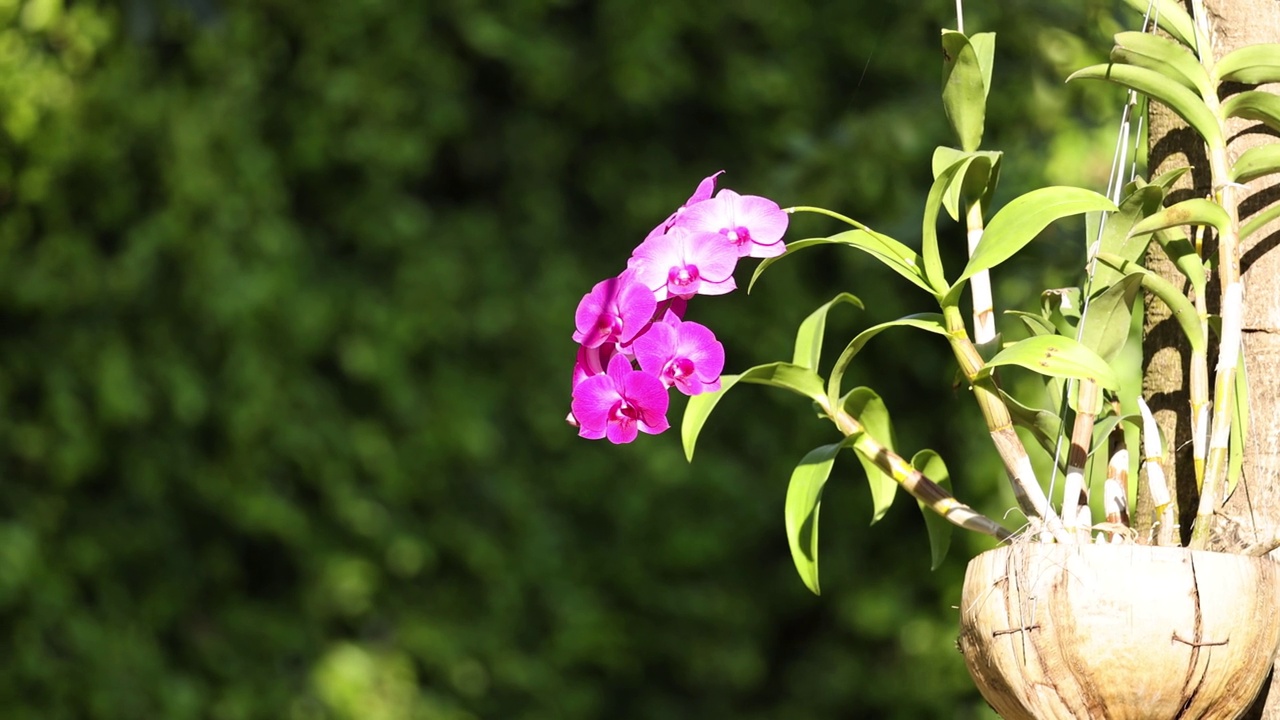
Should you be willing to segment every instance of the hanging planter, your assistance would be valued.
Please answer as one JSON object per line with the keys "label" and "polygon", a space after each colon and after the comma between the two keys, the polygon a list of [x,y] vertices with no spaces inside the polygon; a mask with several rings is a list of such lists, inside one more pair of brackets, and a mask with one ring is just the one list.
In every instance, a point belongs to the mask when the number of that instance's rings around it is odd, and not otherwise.
{"label": "hanging planter", "polygon": [[962,596],[959,644],[970,673],[985,699],[1007,720],[1106,718],[1236,718],[1250,706],[1267,676],[1280,640],[1280,575],[1271,559],[1164,547],[1125,545],[1059,545],[1025,542],[985,552],[969,562]]}

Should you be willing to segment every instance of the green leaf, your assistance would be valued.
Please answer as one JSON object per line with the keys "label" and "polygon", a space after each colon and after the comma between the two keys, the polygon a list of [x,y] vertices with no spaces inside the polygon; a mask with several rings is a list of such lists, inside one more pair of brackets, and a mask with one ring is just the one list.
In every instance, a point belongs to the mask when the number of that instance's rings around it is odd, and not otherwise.
{"label": "green leaf", "polygon": [[822,245],[843,245],[857,249],[870,255],[900,275],[926,291],[933,293],[933,289],[925,282],[920,266],[919,255],[902,243],[888,236],[872,231],[854,229],[824,238],[811,238],[788,243],[784,254],[763,260],[756,268],[748,286],[748,293],[766,268],[778,261],[792,256],[801,249]]}
{"label": "green leaf", "polygon": [[1221,206],[1207,199],[1197,198],[1180,202],[1159,211],[1136,224],[1130,232],[1132,236],[1184,225],[1203,225],[1212,226],[1220,232],[1224,231],[1230,224],[1229,216]]}
{"label": "green leaf", "polygon": [[[936,570],[945,558],[950,546],[954,525],[935,513],[925,503],[917,501],[923,514],[930,542],[931,558],[931,569]],[[949,492],[951,488],[949,472],[943,460],[935,451],[925,449],[916,453],[911,460],[912,466],[926,477]]]}
{"label": "green leaf", "polygon": [[1128,338],[1133,316],[1133,308],[1142,284],[1142,276],[1138,273],[1132,273],[1104,290],[1090,301],[1088,312],[1084,318],[1080,336],[1081,343],[1095,352],[1106,362],[1111,363],[1116,359]]}
{"label": "green leaf", "polygon": [[937,147],[932,158],[932,168],[935,178],[954,164],[964,164],[957,172],[943,197],[944,206],[953,220],[962,221],[966,203],[979,202],[985,210],[989,203],[997,181],[1002,153],[989,151],[967,152],[947,147]]}
{"label": "green leaf", "polygon": [[1057,332],[1053,325],[1046,319],[1038,315],[1022,311],[1015,311],[1011,310],[1004,313],[1016,317],[1024,323],[1032,335],[1053,335]]}
{"label": "green leaf", "polygon": [[1280,145],[1274,144],[1268,144],[1249,149],[1242,153],[1231,169],[1231,180],[1238,183],[1246,183],[1257,178],[1280,171]]}
{"label": "green leaf", "polygon": [[[986,99],[989,87],[990,61],[986,62],[989,69],[984,73],[977,47],[962,33],[944,29],[942,36],[942,43],[944,54],[943,90],[942,95],[945,112],[963,150],[976,151],[981,144],[985,119]],[[988,52],[993,49],[994,36],[990,43],[984,43],[982,49]]]}
{"label": "green leaf", "polygon": [[1167,193],[1180,178],[1192,169],[1188,166],[1182,166],[1162,173],[1151,181],[1150,185],[1160,187]]}
{"label": "green leaf", "polygon": [[[1055,453],[1055,444],[1062,431],[1062,421],[1056,412],[1026,406],[1003,390],[999,392],[1009,410],[1014,424],[1028,430],[1040,446],[1052,457]],[[1059,460],[1065,472],[1065,455]]]}
{"label": "green leaf", "polygon": [[1206,342],[1195,307],[1180,290],[1167,280],[1135,263],[1107,254],[1099,254],[1098,259],[1125,274],[1138,273],[1142,275],[1143,287],[1155,295],[1169,307],[1175,319],[1179,323],[1193,350],[1205,352]]}
{"label": "green leaf", "polygon": [[1222,146],[1224,142],[1220,125],[1214,114],[1206,105],[1204,100],[1178,82],[1152,70],[1125,64],[1104,64],[1087,67],[1068,76],[1068,81],[1082,79],[1107,80],[1145,94],[1163,103],[1189,123],[1210,146]]}
{"label": "green leaf", "polygon": [[908,316],[876,325],[866,329],[853,338],[838,358],[828,378],[827,395],[833,406],[839,397],[843,375],[854,358],[867,342],[881,332],[893,327],[913,327],[940,335],[947,336],[944,318],[940,313],[922,313]]}
{"label": "green leaf", "polygon": [[1010,365],[1020,366],[1041,374],[1053,377],[1084,379],[1092,379],[1106,389],[1117,389],[1120,382],[1111,366],[1093,351],[1071,338],[1058,336],[1032,336],[1005,348],[982,367],[981,373],[988,374],[996,367]]}
{"label": "green leaf", "polygon": [[784,507],[787,538],[795,566],[803,582],[815,594],[820,594],[818,570],[818,522],[822,491],[829,477],[836,456],[845,443],[836,443],[819,447],[807,453],[794,470],[789,481]]}
{"label": "green leaf", "polygon": [[1165,254],[1179,271],[1192,283],[1193,288],[1198,296],[1204,296],[1207,279],[1205,264],[1183,233],[1174,231],[1174,229],[1164,229],[1153,234]]}
{"label": "green leaf", "polygon": [[[1137,186],[1121,200],[1117,211],[1107,216],[1099,241],[1099,252],[1107,252],[1137,262],[1143,255],[1150,241],[1150,236],[1135,236],[1131,234],[1132,228],[1143,219],[1159,210],[1164,199],[1166,189],[1156,184]],[[1106,266],[1095,267],[1094,282],[1109,286],[1119,280],[1121,276]]]}
{"label": "green leaf", "polygon": [[1149,15],[1163,29],[1192,49],[1196,49],[1198,45],[1194,22],[1191,17],[1177,0],[1156,0],[1152,2],[1148,0],[1124,0],[1124,2],[1139,13],[1145,16]]}
{"label": "green leaf", "polygon": [[751,368],[741,374],[721,376],[721,387],[718,391],[699,394],[690,398],[683,417],[681,433],[687,459],[692,462],[697,438],[709,415],[725,394],[735,385],[740,382],[768,385],[791,391],[816,401],[823,397],[822,379],[811,369],[788,363],[776,362]]}
{"label": "green leaf", "polygon": [[1096,192],[1072,187],[1058,186],[1035,190],[1016,198],[1000,210],[989,222],[979,243],[954,288],[977,272],[992,268],[1010,257],[1023,248],[1053,221],[1072,215],[1093,211],[1113,211],[1117,209],[1111,201]]}
{"label": "green leaf", "polygon": [[[841,406],[848,414],[857,419],[869,436],[890,451],[894,453],[894,438],[887,408],[880,396],[868,387],[857,387],[841,400]],[[891,505],[898,488],[897,481],[890,475],[885,473],[869,459],[858,453],[857,457],[866,474],[873,501],[872,525],[880,520]]]}
{"label": "green leaf", "polygon": [[1249,237],[1270,223],[1271,221],[1280,216],[1280,202],[1269,206],[1265,209],[1251,216],[1248,221],[1243,224],[1240,231],[1240,236],[1241,240]]}
{"label": "green leaf", "polygon": [[1264,123],[1270,129],[1280,132],[1280,96],[1267,91],[1251,90],[1233,95],[1224,101],[1221,107],[1221,112],[1224,117],[1237,117]]}
{"label": "green leaf", "polygon": [[1275,82],[1280,82],[1280,45],[1271,43],[1244,46],[1228,54],[1216,63],[1213,69],[1216,80],[1257,85]]}
{"label": "green leaf", "polygon": [[1178,82],[1203,97],[1210,96],[1214,91],[1209,75],[1193,52],[1185,45],[1155,34],[1140,32],[1121,32],[1115,36],[1116,46],[1110,55],[1113,63],[1126,63],[1155,71]]}
{"label": "green leaf", "polygon": [[849,293],[840,293],[835,298],[819,307],[802,322],[797,333],[793,353],[792,365],[818,370],[825,331],[826,318],[831,308],[842,303],[851,304],[863,310],[863,304],[857,297]]}
{"label": "green leaf", "polygon": [[926,200],[925,209],[922,225],[922,251],[925,279],[935,294],[940,295],[946,291],[947,285],[938,247],[937,218],[947,192],[956,176],[968,163],[963,160],[950,166],[937,175]]}

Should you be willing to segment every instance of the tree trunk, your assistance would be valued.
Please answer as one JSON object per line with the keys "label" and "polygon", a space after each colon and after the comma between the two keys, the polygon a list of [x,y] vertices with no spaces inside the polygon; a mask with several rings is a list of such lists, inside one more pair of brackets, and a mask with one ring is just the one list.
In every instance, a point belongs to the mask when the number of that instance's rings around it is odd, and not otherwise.
{"label": "tree trunk", "polygon": [[[1273,222],[1244,241],[1241,265],[1245,286],[1244,359],[1249,385],[1250,426],[1241,481],[1216,520],[1211,543],[1214,549],[1230,552],[1249,552],[1272,546],[1280,535],[1280,252],[1271,252],[1280,241],[1280,222]],[[1183,541],[1188,537],[1198,495],[1192,467],[1187,386],[1189,352],[1179,330],[1160,301],[1148,299],[1144,346],[1144,392],[1170,445],[1165,469],[1168,477],[1177,477],[1177,512]],[[1193,169],[1178,185],[1170,202],[1207,195],[1211,192],[1207,162],[1198,137],[1174,114],[1153,102],[1150,118],[1151,175],[1190,164]],[[1205,0],[1214,51],[1219,58],[1240,46],[1280,41],[1280,4],[1272,0]],[[1242,120],[1228,125],[1229,155],[1232,161],[1249,148],[1276,140],[1262,125]],[[1240,212],[1241,222],[1280,199],[1280,184],[1271,176],[1251,182]],[[1280,681],[1274,671],[1271,685],[1247,717],[1280,720]],[[1149,267],[1179,284],[1183,280],[1154,243],[1148,255]],[[1216,312],[1218,285],[1210,283],[1209,312]],[[1138,513],[1149,512],[1150,499],[1140,499]],[[1235,93],[1239,88],[1225,87],[1224,93]],[[1271,554],[1280,561],[1280,550]]]}

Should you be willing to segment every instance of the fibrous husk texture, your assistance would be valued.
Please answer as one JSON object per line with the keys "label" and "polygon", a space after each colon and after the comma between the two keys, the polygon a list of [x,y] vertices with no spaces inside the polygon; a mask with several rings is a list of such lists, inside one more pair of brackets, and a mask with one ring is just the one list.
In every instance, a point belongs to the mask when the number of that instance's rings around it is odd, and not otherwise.
{"label": "fibrous husk texture", "polygon": [[1004,718],[1144,720],[1236,718],[1249,706],[1267,675],[1280,640],[1279,577],[1274,562],[1265,558],[1133,545],[1054,545],[1022,543],[986,552],[969,563],[962,597],[960,646],[971,674],[985,698]]}

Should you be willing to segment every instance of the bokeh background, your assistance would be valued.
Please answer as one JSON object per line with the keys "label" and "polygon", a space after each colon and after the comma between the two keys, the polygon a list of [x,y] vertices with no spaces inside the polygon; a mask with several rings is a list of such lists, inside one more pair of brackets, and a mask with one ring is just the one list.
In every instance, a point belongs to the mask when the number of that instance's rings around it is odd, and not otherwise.
{"label": "bokeh background", "polygon": [[[126,0],[0,0],[0,676],[3,718],[507,720],[989,717],[953,646],[960,578],[983,539],[957,536],[950,558],[934,572],[916,503],[903,496],[876,527],[859,466],[844,456],[823,501],[823,597],[810,596],[793,571],[780,519],[787,476],[798,458],[834,436],[800,400],[755,386],[734,390],[712,418],[690,466],[674,432],[621,447],[578,439],[567,425],[573,308],[594,283],[619,271],[631,249],[712,171],[740,192],[840,210],[915,245],[933,146],[952,143],[941,109],[939,28],[956,26],[951,2],[598,0]],[[1049,182],[1104,186],[1120,93],[1061,82],[1072,69],[1104,58],[1119,10],[1109,0],[969,3],[965,29],[1000,33],[985,148],[1007,151],[1000,199]],[[777,265],[753,292],[699,300],[689,312],[725,340],[730,371],[789,356],[796,324],[841,289],[863,297],[867,310],[834,312],[828,341],[839,346],[861,326],[929,308],[928,299],[863,256],[820,248]],[[970,399],[936,339],[886,333],[853,371],[886,398],[904,452],[932,446],[948,460],[959,495],[996,517],[1012,505]],[[1047,235],[996,279],[1003,307],[1032,305],[1050,267],[1071,281],[1084,244],[1071,224]],[[791,239],[838,230],[828,220],[795,220]],[[963,236],[947,221],[943,234],[957,263]]]}

